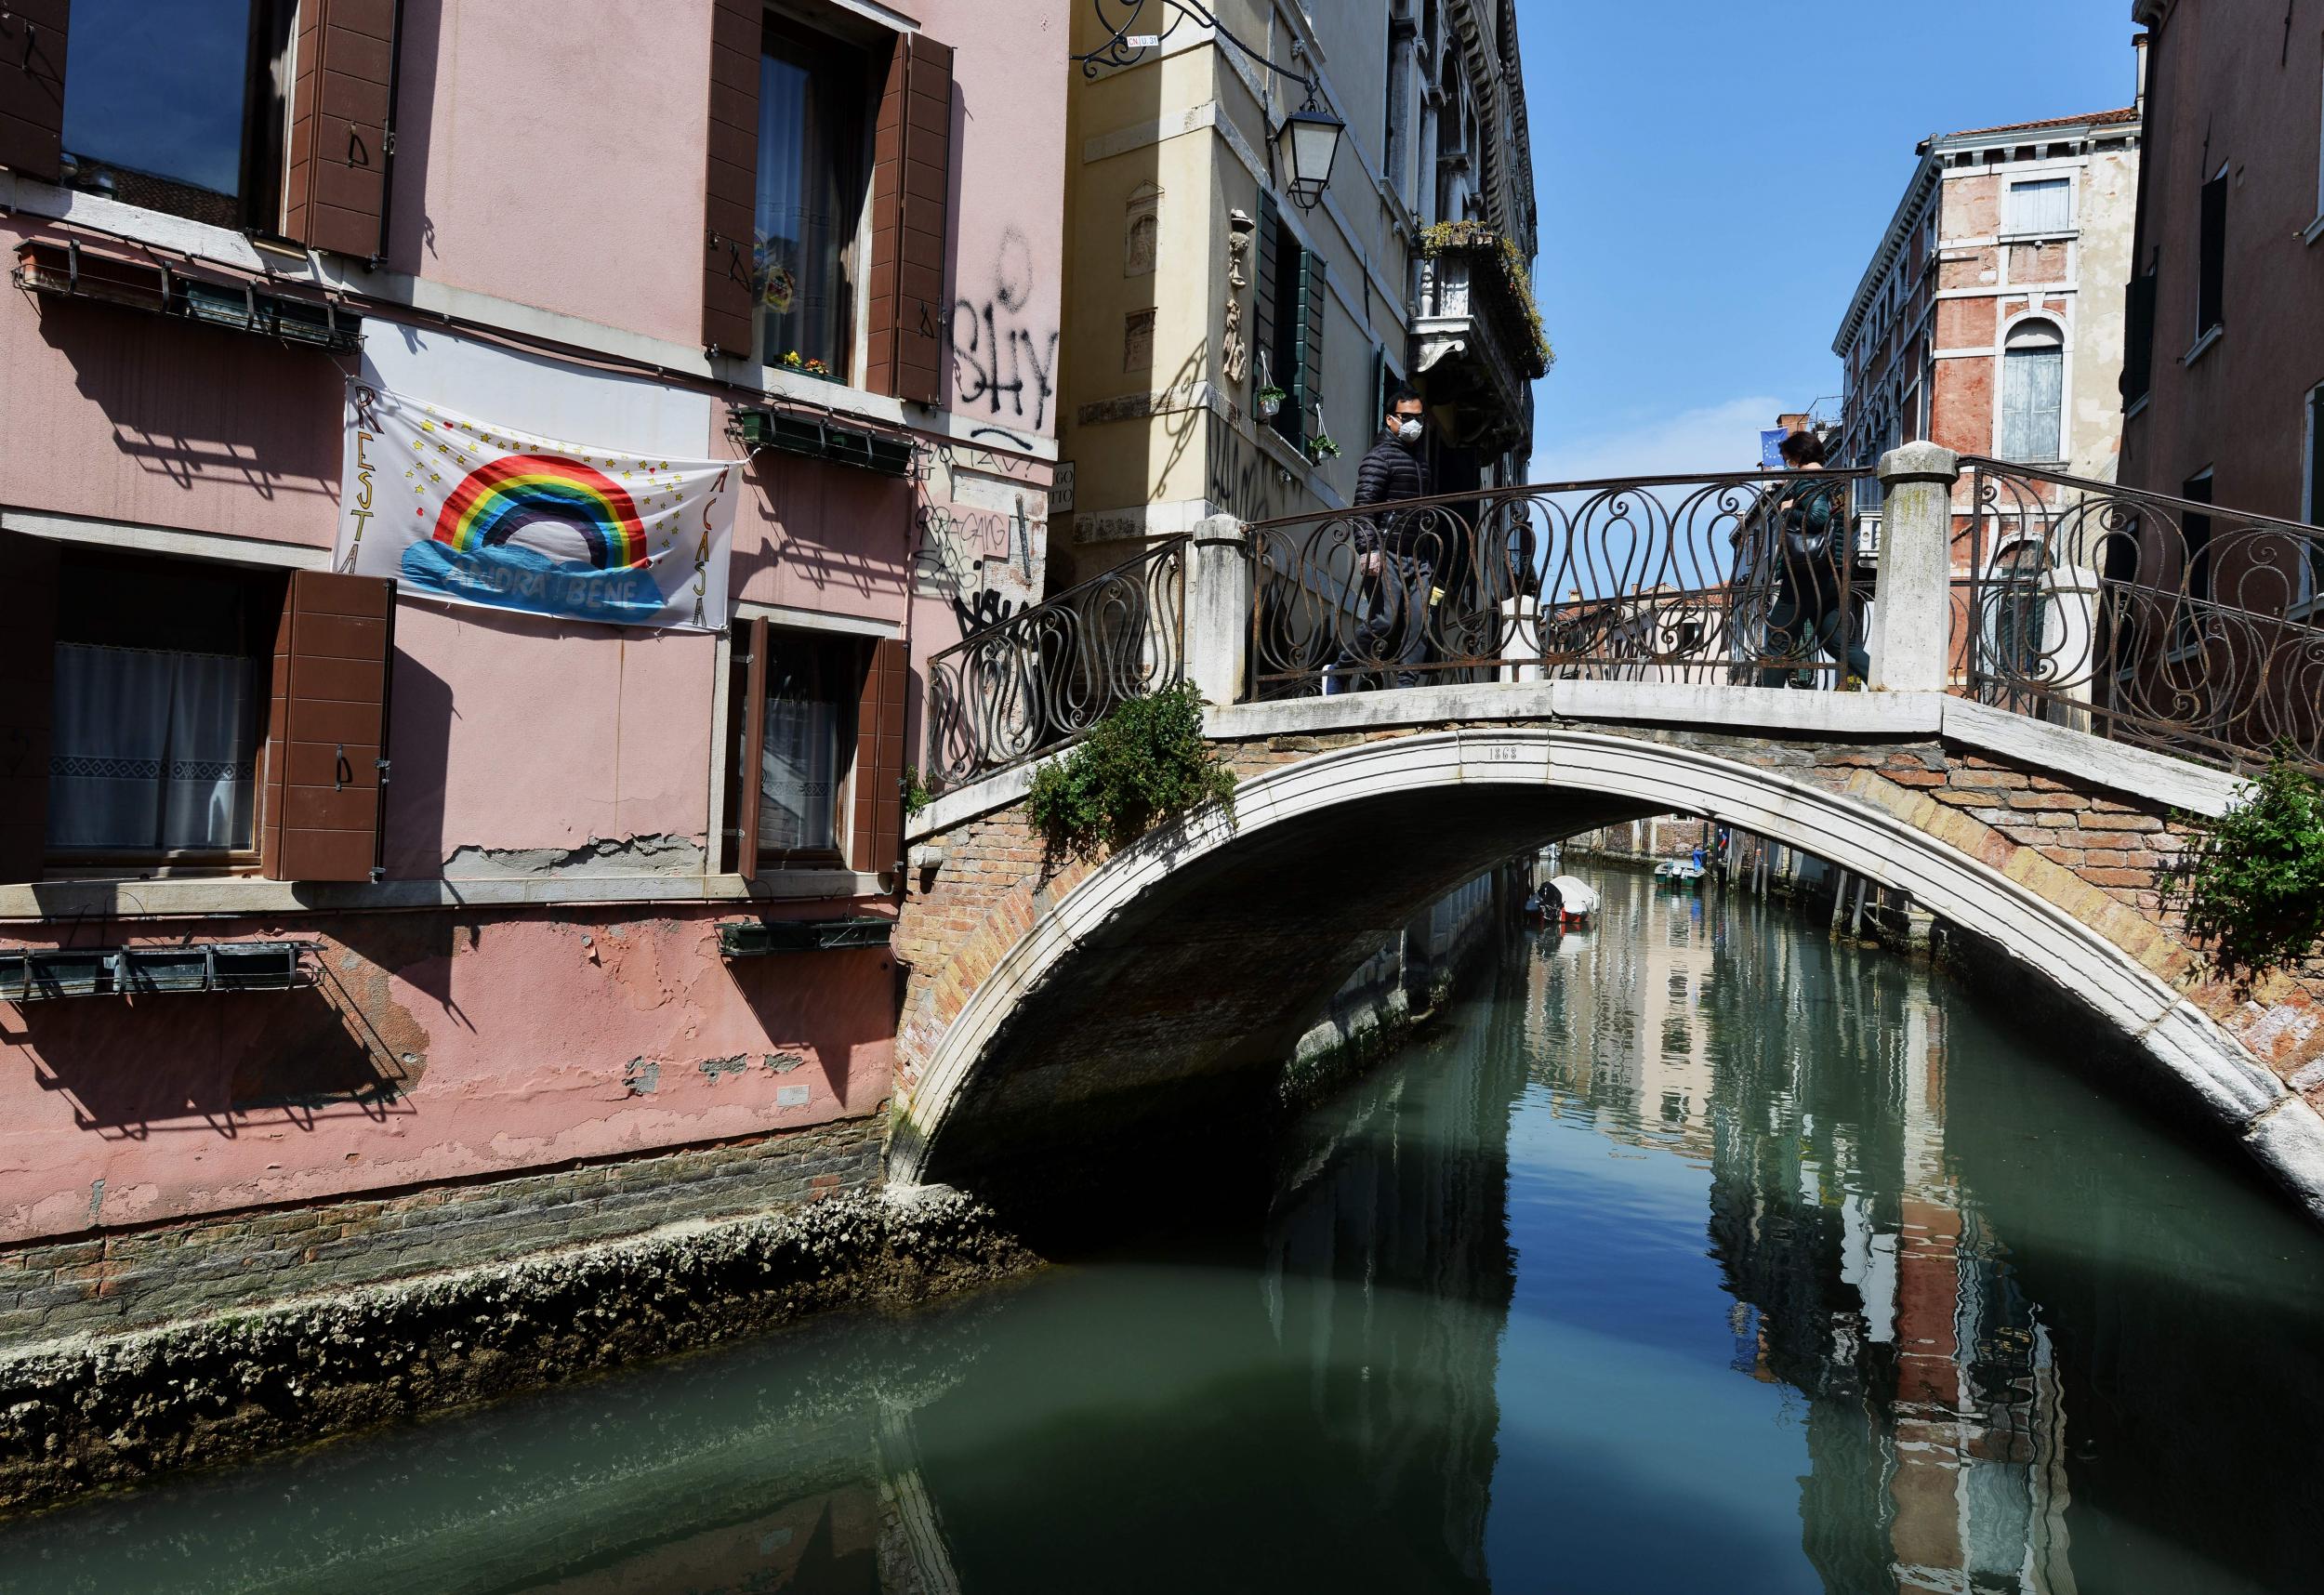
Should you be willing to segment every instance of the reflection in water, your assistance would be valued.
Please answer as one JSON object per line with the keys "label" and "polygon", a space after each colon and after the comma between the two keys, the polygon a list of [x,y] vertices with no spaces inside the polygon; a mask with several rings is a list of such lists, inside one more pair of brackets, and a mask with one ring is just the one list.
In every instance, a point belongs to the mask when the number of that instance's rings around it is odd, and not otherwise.
{"label": "reflection in water", "polygon": [[1528,939],[1450,1022],[1301,1126],[1250,1232],[1078,1265],[905,1321],[843,1320],[271,1465],[107,1500],[0,1531],[0,1590],[934,1591],[1266,1589],[2176,1592],[2317,1588],[2324,1567],[2295,1498],[2324,1456],[2324,1267],[2308,1229],[2230,1167],[2192,1153],[2006,1031],[1960,994],[1882,955],[1841,949],[1757,903],[1652,895],[1639,878],[1612,873],[1594,931]]}

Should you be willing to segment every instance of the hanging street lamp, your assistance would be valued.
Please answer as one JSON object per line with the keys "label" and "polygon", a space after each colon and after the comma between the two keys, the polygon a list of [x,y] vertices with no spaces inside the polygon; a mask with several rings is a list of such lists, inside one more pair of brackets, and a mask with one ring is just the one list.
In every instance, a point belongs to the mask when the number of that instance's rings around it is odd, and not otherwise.
{"label": "hanging street lamp", "polygon": [[1313,209],[1322,201],[1346,126],[1342,120],[1327,112],[1316,103],[1312,86],[1306,102],[1299,110],[1289,112],[1276,134],[1280,164],[1288,196],[1303,209]]}

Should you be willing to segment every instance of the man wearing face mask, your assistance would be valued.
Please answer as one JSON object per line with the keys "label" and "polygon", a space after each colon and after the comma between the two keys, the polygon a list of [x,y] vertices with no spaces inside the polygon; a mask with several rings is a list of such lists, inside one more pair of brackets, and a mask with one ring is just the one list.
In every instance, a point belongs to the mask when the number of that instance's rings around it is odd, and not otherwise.
{"label": "man wearing face mask", "polygon": [[[1404,688],[1420,683],[1417,666],[1426,657],[1428,619],[1439,537],[1432,534],[1426,510],[1360,519],[1354,534],[1362,621],[1325,679],[1326,695],[1354,690],[1363,674],[1391,663],[1398,666],[1393,684]],[[1423,452],[1425,428],[1423,401],[1408,385],[1398,384],[1389,392],[1382,434],[1360,462],[1355,508],[1427,497],[1433,491]]]}

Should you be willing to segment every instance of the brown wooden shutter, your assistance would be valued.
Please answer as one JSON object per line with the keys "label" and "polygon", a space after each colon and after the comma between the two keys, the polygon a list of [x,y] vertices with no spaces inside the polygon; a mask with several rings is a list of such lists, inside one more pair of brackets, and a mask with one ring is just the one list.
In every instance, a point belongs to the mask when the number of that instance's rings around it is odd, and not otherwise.
{"label": "brown wooden shutter", "polygon": [[59,546],[46,540],[0,531],[0,681],[6,684],[0,694],[0,883],[19,884],[40,880],[46,850],[59,573]]}
{"label": "brown wooden shutter", "polygon": [[755,355],[753,267],[760,63],[763,47],[763,9],[760,0],[714,0],[706,186],[706,254],[701,341],[708,353],[749,359]]}
{"label": "brown wooden shutter", "polygon": [[760,838],[761,779],[766,717],[764,708],[770,639],[768,621],[755,617],[742,634],[746,639],[747,654],[742,706],[743,718],[736,790],[739,820],[736,869],[746,877],[758,874]]}
{"label": "brown wooden shutter", "polygon": [[61,128],[70,0],[8,0],[0,9],[0,165],[30,177],[54,182],[60,178]]}
{"label": "brown wooden shutter", "polygon": [[902,788],[905,756],[905,711],[907,662],[905,643],[883,639],[873,644],[858,710],[853,804],[853,840],[850,863],[857,871],[877,872],[893,868],[902,857],[903,831]]}
{"label": "brown wooden shutter", "polygon": [[392,138],[395,0],[301,0],[284,185],[284,231],[287,237],[318,249],[375,260],[386,251],[383,229]]}
{"label": "brown wooden shutter", "polygon": [[918,33],[898,36],[876,125],[872,198],[874,223],[869,285],[868,385],[875,390],[931,406],[943,402],[943,362],[951,309],[944,291],[951,153],[953,49]]}
{"label": "brown wooden shutter", "polygon": [[391,579],[299,570],[290,579],[277,646],[268,752],[267,805],[261,835],[261,871],[271,879],[363,882],[374,878],[380,844],[382,762],[386,756],[387,703],[393,652],[394,584]]}

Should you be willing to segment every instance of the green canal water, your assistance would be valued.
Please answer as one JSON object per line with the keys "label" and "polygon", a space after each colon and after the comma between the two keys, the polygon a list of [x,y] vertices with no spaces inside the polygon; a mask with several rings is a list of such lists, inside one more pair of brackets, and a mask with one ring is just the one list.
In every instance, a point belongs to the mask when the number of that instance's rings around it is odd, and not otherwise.
{"label": "green canal water", "polygon": [[2092,1039],[2063,1029],[2029,1039],[1985,1005],[1885,956],[1839,947],[1759,903],[1654,896],[1639,877],[1608,873],[1604,920],[1591,932],[1522,939],[1449,1020],[1305,1122],[1285,1154],[1265,1219],[1233,1232],[1070,1267],[900,1322],[847,1319],[282,1461],[101,1500],[0,1530],[0,1590],[650,1593],[758,1591],[2043,1591],[2062,1595],[2319,1589],[2324,1562],[2314,1494],[2324,1462],[2324,1244],[2233,1165],[2194,1150],[2067,1065]]}

